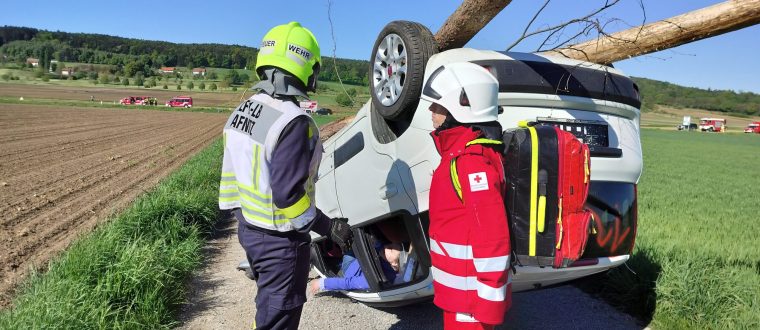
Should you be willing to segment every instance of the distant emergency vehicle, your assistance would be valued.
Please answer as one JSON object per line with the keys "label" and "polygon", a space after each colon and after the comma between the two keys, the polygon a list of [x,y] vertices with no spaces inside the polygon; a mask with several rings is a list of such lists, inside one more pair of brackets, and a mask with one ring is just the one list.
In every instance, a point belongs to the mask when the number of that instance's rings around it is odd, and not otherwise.
{"label": "distant emergency vehicle", "polygon": [[164,104],[168,107],[180,107],[189,108],[193,106],[193,101],[192,97],[188,96],[178,96],[172,98]]}
{"label": "distant emergency vehicle", "polygon": [[316,112],[317,108],[318,110],[318,101],[307,100],[305,101],[300,101],[299,104],[300,108],[302,108],[305,112],[310,114]]}
{"label": "distant emergency vehicle", "polygon": [[725,132],[726,128],[726,119],[718,118],[700,118],[699,128],[701,131],[714,132]]}
{"label": "distant emergency vehicle", "polygon": [[744,133],[755,133],[760,134],[760,121],[750,123],[744,130]]}

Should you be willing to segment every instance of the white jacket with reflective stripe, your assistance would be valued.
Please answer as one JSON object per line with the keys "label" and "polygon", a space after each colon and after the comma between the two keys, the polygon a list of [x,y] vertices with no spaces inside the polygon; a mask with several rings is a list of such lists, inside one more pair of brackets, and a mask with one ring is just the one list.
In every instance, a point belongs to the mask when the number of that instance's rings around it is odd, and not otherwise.
{"label": "white jacket with reflective stripe", "polygon": [[220,209],[241,208],[246,221],[251,225],[273,231],[286,232],[307,226],[317,215],[314,196],[314,186],[317,176],[317,171],[321,158],[321,145],[316,124],[309,116],[310,128],[308,137],[315,150],[310,161],[309,178],[305,184],[306,195],[293,206],[280,210],[273,204],[270,177],[270,162],[273,151],[284,128],[295,118],[302,115],[307,116],[303,110],[293,103],[275,99],[266,94],[256,94],[241,104],[233,111],[224,128],[224,154],[220,184],[219,205]]}

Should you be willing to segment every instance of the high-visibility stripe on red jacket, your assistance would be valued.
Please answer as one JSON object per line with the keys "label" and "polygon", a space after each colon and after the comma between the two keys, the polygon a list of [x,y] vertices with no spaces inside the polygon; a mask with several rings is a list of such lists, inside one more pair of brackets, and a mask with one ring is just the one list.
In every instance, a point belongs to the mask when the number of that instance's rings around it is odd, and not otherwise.
{"label": "high-visibility stripe on red jacket", "polygon": [[507,220],[503,199],[505,188],[501,153],[486,145],[478,143],[467,144],[480,137],[481,132],[465,127],[457,127],[445,130],[433,132],[432,135],[442,160],[433,175],[430,193],[430,243],[435,295],[434,304],[447,311],[472,314],[477,321],[490,324],[500,324],[511,303],[510,245]]}

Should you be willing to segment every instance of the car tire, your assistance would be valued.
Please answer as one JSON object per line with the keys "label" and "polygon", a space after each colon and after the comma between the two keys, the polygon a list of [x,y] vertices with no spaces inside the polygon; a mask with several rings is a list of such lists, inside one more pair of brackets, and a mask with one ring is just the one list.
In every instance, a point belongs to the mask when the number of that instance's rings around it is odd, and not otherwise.
{"label": "car tire", "polygon": [[189,108],[189,105],[185,105],[184,108]]}
{"label": "car tire", "polygon": [[384,118],[390,120],[404,118],[403,114],[414,110],[418,104],[422,88],[425,67],[429,58],[437,52],[437,46],[429,29],[421,24],[409,21],[393,21],[386,25],[375,41],[369,63],[370,81],[369,87],[372,103],[379,114]]}

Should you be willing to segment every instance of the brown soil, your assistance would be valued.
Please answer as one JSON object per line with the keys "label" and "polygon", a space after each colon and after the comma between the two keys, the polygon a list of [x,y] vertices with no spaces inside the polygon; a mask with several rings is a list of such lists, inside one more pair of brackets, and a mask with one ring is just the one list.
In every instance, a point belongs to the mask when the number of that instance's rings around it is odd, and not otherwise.
{"label": "brown soil", "polygon": [[[20,105],[0,105],[0,252],[0,307],[8,304],[14,288],[32,268],[43,268],[50,259],[65,248],[80,234],[89,232],[110,215],[123,209],[138,195],[154,186],[157,182],[219,136],[227,115],[221,114],[117,110],[89,108]],[[39,89],[30,89],[26,92],[39,93]],[[66,93],[77,93],[69,89]]]}

